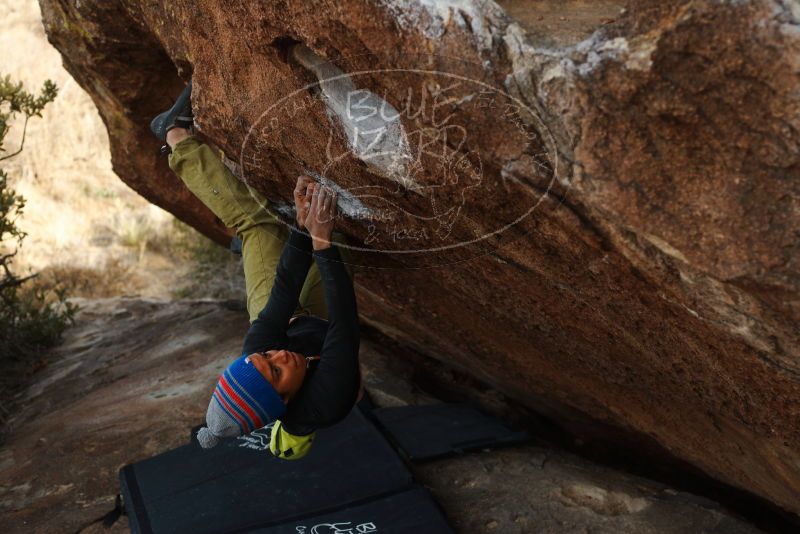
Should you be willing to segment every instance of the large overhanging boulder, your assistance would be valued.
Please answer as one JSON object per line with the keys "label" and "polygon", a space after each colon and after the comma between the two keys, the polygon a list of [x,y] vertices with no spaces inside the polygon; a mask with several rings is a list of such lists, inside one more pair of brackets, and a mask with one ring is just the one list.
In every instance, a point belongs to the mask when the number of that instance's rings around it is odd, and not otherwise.
{"label": "large overhanging boulder", "polygon": [[800,352],[798,348],[798,216],[800,101],[800,10],[795,2],[632,1],[620,12],[618,2],[508,2],[404,0],[342,0],[337,2],[178,0],[170,2],[40,0],[48,37],[63,55],[66,67],[93,98],[109,130],[114,167],[121,178],[146,197],[224,244],[229,234],[171,173],[147,127],[150,118],[168,105],[191,75],[199,134],[220,148],[238,177],[268,198],[272,208],[288,215],[294,178],[305,171],[341,189],[342,228],[358,264],[359,302],[364,321],[408,347],[462,369],[553,418],[578,435],[598,434],[628,446],[656,446],[720,479],[800,513]]}

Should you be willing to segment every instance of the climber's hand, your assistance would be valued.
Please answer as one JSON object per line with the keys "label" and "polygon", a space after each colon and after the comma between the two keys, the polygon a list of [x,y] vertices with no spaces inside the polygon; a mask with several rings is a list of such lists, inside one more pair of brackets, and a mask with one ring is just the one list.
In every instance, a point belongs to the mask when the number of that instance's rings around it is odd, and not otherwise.
{"label": "climber's hand", "polygon": [[311,191],[315,182],[310,176],[304,175],[298,176],[296,186],[293,192],[294,201],[296,210],[296,218],[297,224],[300,229],[304,228],[305,221],[308,215],[312,199]]}
{"label": "climber's hand", "polygon": [[336,194],[330,189],[317,184],[313,184],[311,207],[304,223],[305,227],[311,235],[312,239],[312,245],[314,250],[321,250],[329,247],[332,233],[335,224],[336,210]]}

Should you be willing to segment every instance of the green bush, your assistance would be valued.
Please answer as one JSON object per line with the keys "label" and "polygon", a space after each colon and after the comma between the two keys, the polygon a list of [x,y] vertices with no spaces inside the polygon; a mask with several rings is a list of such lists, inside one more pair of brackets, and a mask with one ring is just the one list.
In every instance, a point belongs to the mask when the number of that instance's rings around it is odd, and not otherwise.
{"label": "green bush", "polygon": [[[13,261],[25,237],[25,233],[16,225],[24,210],[26,200],[9,186],[7,173],[0,167],[0,367],[4,389],[9,389],[9,379],[20,380],[20,376],[12,370],[21,367],[28,369],[35,368],[41,362],[29,362],[30,357],[43,349],[59,342],[64,331],[73,321],[77,307],[67,301],[64,289],[56,283],[38,284],[33,282],[37,274],[21,276],[14,272]],[[23,150],[27,124],[30,117],[40,116],[44,107],[56,97],[57,87],[48,79],[38,96],[28,93],[20,83],[14,83],[7,77],[0,77],[0,162],[15,156]],[[9,154],[2,143],[10,128],[10,123],[19,113],[24,117],[23,132],[19,147]]]}

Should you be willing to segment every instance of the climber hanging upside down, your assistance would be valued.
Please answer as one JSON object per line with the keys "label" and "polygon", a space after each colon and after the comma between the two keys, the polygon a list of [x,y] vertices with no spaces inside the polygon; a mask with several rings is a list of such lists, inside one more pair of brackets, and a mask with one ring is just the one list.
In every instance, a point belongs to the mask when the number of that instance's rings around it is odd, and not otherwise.
{"label": "climber hanging upside down", "polygon": [[246,434],[274,422],[270,448],[277,457],[295,459],[304,456],[310,448],[316,430],[336,423],[347,415],[360,395],[359,350],[359,329],[356,302],[351,276],[340,250],[332,242],[336,210],[336,194],[305,176],[299,176],[294,192],[296,220],[290,229],[262,206],[266,204],[234,177],[210,147],[192,136],[191,81],[173,106],[152,121],[150,130],[170,147],[169,165],[195,195],[241,239],[250,327],[244,341],[242,355],[234,360],[220,376],[206,412],[206,424],[196,436],[202,448],[214,447],[220,438]]}

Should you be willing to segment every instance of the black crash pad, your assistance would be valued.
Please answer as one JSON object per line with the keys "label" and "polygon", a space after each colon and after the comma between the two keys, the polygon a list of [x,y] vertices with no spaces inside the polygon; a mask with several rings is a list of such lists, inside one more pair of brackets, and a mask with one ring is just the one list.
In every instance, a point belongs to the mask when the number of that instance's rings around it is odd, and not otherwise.
{"label": "black crash pad", "polygon": [[452,532],[437,506],[426,490],[416,485],[410,489],[361,504],[352,506],[335,512],[288,522],[279,526],[252,530],[251,532],[261,534],[345,534],[396,533],[421,534],[428,533],[435,534]]}
{"label": "black crash pad", "polygon": [[412,460],[428,460],[466,451],[518,444],[530,440],[530,434],[512,430],[500,421],[466,404],[444,403],[443,404],[381,408],[373,410],[372,414],[406,456]]}
{"label": "black crash pad", "polygon": [[120,472],[121,489],[132,532],[152,532],[201,534],[249,531],[257,527],[276,526],[293,519],[317,516],[327,518],[329,514],[358,502],[370,501],[381,495],[396,493],[411,487],[412,477],[400,458],[373,424],[366,419],[357,408],[344,421],[332,427],[318,431],[314,446],[305,458],[294,461],[276,459],[266,449],[269,432],[224,441],[212,449],[203,450],[196,441],[140,462],[123,467]]}

